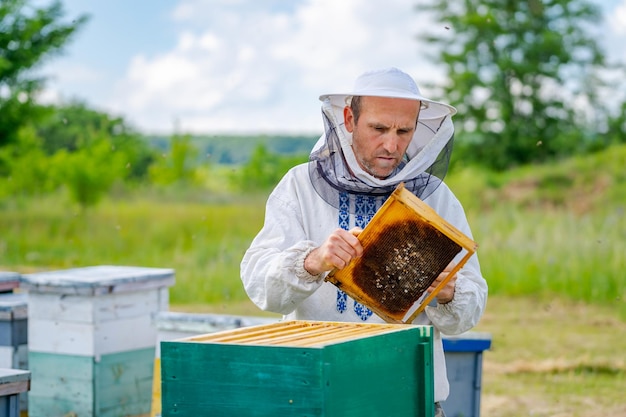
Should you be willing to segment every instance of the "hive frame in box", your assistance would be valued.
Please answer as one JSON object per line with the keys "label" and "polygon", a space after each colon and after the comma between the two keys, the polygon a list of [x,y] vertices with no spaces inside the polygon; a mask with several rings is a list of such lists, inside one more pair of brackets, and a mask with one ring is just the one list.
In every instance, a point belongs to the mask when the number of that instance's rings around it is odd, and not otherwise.
{"label": "hive frame in box", "polygon": [[[425,308],[428,304],[445,286],[475,252],[479,245],[440,216],[429,206],[400,184],[374,216],[358,237],[364,248],[363,256],[354,259],[343,269],[331,271],[325,279],[338,287],[354,299],[367,307],[389,323],[411,323]],[[388,288],[412,285],[419,280],[422,285],[419,290],[413,287],[403,289],[407,296],[392,294],[388,297],[400,301],[408,306],[393,306],[394,310],[384,305]],[[426,290],[454,257],[465,249],[465,254],[448,273],[445,279],[440,282],[431,293],[427,294]],[[382,265],[369,255],[386,253],[386,262],[391,251],[400,254],[408,254],[397,263],[405,262],[406,269],[401,265],[389,266],[389,261]],[[438,265],[420,263],[419,266],[429,270],[420,270],[421,275],[415,274],[399,284],[404,277],[400,275],[417,266],[418,260],[426,258]],[[432,245],[425,246],[424,236],[435,240],[440,246],[436,248]],[[381,276],[382,267],[388,271],[395,268],[398,272],[393,276]],[[359,271],[373,272],[374,276],[364,279]],[[363,284],[372,286],[377,288],[365,288]],[[394,230],[396,234],[389,234],[389,230]],[[419,251],[409,249],[419,247]],[[373,277],[377,277],[373,286]],[[404,243],[399,241],[405,237]],[[412,294],[417,290],[420,294]],[[403,227],[408,230],[400,231]]]}
{"label": "hive frame in box", "polygon": [[400,324],[305,321],[292,320],[241,328],[161,342],[162,416],[195,417],[199,415],[213,415],[226,417],[279,416],[338,416],[345,417],[384,416],[405,417],[434,415],[433,327],[428,325],[405,326]]}

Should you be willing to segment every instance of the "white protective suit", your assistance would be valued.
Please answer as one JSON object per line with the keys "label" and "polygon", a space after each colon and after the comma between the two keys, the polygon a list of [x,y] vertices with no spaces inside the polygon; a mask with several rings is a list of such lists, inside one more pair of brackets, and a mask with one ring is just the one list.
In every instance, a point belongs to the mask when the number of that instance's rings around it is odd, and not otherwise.
{"label": "white protective suit", "polygon": [[[324,275],[312,276],[304,268],[304,259],[311,250],[321,245],[324,241],[337,227],[338,210],[328,204],[316,193],[311,184],[307,163],[291,169],[273,191],[267,201],[265,223],[245,254],[241,264],[241,275],[246,291],[253,302],[263,310],[284,314],[285,319],[364,322],[351,307],[340,313],[336,308],[337,288],[332,284],[324,281]],[[478,260],[475,253],[457,274],[456,288],[453,301],[444,305],[430,306],[415,320],[414,324],[433,324],[435,331],[434,336],[435,401],[443,401],[448,397],[449,391],[440,332],[449,335],[456,335],[469,330],[477,324],[485,306],[487,294],[487,285],[481,274]],[[442,184],[425,201],[444,218],[468,236],[472,236],[462,206],[446,185]],[[373,314],[366,322],[379,323],[384,321]],[[350,223],[354,226],[354,217]]]}
{"label": "white protective suit", "polygon": [[[249,298],[261,309],[283,314],[285,320],[307,320],[382,323],[382,319],[363,306],[348,297],[333,284],[324,281],[325,273],[313,277],[304,268],[304,258],[314,249],[320,246],[334,230],[341,226],[347,230],[355,226],[364,227],[384,201],[385,197],[353,195],[336,204],[342,194],[340,189],[356,184],[358,192],[383,186],[393,188],[398,182],[418,178],[433,162],[452,136],[453,128],[450,118],[455,111],[452,107],[423,98],[410,76],[394,69],[363,74],[356,82],[354,95],[376,95],[419,99],[425,107],[420,114],[419,125],[412,143],[407,151],[408,163],[388,180],[376,180],[358,167],[351,149],[351,137],[343,125],[342,111],[347,95],[326,95],[321,97],[327,130],[313,150],[311,162],[294,167],[284,177],[272,192],[267,202],[264,226],[252,242],[241,263],[241,278]],[[458,272],[454,297],[450,303],[429,306],[415,319],[414,324],[434,325],[434,396],[436,402],[446,400],[449,392],[441,334],[454,335],[468,331],[477,324],[485,308],[487,296],[487,284],[481,274],[478,258],[475,253]],[[460,203],[444,182],[436,181],[428,186],[423,198],[437,213],[469,237],[473,236]],[[323,177],[328,174],[335,186],[325,188],[326,192],[320,192]],[[311,169],[319,160],[325,171],[321,176]],[[459,253],[454,261],[458,262],[464,253]],[[342,161],[351,166],[347,170]]]}

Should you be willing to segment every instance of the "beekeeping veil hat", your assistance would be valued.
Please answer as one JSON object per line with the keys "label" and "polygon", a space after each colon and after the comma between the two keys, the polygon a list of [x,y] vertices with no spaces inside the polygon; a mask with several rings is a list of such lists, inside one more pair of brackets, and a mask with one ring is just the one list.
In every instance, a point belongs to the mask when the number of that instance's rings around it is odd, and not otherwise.
{"label": "beekeeping veil hat", "polygon": [[[399,183],[404,182],[406,187],[423,200],[436,189],[447,172],[454,130],[451,118],[456,112],[455,107],[423,97],[413,78],[395,67],[367,72],[358,77],[351,92],[320,95],[325,131],[311,151],[309,165],[311,180],[317,192],[330,204],[336,206],[337,192],[342,191],[350,194],[389,195]],[[388,177],[384,179],[377,178],[362,169],[358,163],[352,148],[352,134],[345,129],[343,109],[350,104],[353,96],[370,96],[409,99],[420,101],[421,107],[414,136],[407,149],[403,163]]]}

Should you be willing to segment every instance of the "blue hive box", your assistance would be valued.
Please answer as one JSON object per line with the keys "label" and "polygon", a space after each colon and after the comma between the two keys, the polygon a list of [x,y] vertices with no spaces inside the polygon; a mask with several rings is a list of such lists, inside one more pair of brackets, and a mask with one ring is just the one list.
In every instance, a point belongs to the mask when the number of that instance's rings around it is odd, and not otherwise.
{"label": "blue hive box", "polygon": [[458,336],[443,336],[443,342],[444,352],[446,360],[447,374],[450,385],[450,396],[442,404],[447,417],[480,417],[480,402],[482,382],[482,352],[491,348],[491,337],[488,333],[470,332]]}

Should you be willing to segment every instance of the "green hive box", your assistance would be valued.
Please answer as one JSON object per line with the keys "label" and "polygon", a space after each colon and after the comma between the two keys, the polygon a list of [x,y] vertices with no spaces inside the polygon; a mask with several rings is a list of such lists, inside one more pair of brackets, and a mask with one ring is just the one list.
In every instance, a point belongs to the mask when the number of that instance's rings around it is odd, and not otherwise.
{"label": "green hive box", "polygon": [[434,412],[433,379],[432,327],[395,324],[371,324],[301,321],[286,321],[161,342],[162,417],[202,416],[277,416],[398,417],[432,416]]}

